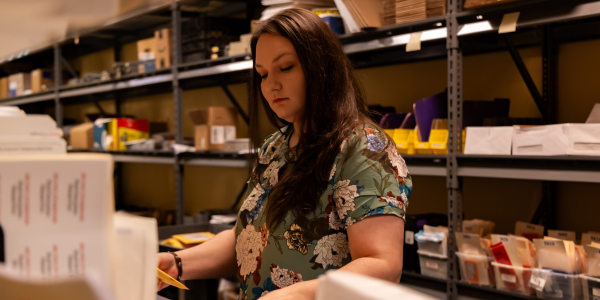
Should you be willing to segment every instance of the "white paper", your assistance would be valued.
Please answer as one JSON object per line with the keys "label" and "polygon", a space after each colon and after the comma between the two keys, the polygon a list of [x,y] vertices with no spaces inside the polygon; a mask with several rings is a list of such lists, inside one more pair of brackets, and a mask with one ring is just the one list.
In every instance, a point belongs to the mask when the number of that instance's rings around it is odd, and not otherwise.
{"label": "white paper", "polygon": [[326,274],[319,277],[319,283],[316,294],[316,300],[390,300],[394,299],[411,300],[432,300],[437,298],[424,294],[401,284],[393,283],[378,279],[359,274],[339,270],[337,271],[328,271]]}
{"label": "white paper", "polygon": [[531,155],[542,156],[563,155],[567,155],[568,141],[568,137],[566,132],[566,128],[564,124],[559,124],[555,125],[551,125],[527,127],[514,126],[512,155]]}
{"label": "white paper", "polygon": [[565,124],[567,136],[568,136],[568,144],[567,155],[587,155],[600,156],[600,124]]}
{"label": "white paper", "polygon": [[156,289],[156,262],[158,238],[156,219],[129,215],[122,213],[118,213],[114,215],[115,243],[118,247],[115,257],[115,263],[119,270],[115,274],[115,280],[116,284],[115,293],[117,300],[130,300],[134,299],[143,300],[150,300],[155,299]]}
{"label": "white paper", "polygon": [[412,231],[405,231],[405,243],[409,245],[413,245],[414,243],[414,237],[415,233]]}
{"label": "white paper", "polygon": [[480,155],[511,155],[511,151],[513,130],[513,126],[504,126],[502,127],[467,127],[466,131],[465,154]]}
{"label": "white paper", "polygon": [[27,278],[61,278],[86,274],[88,269],[93,271],[103,278],[110,278],[112,271],[110,261],[110,238],[112,234],[112,215],[114,208],[112,184],[113,161],[110,155],[93,155],[71,154],[65,155],[31,156],[0,156],[0,223],[4,229],[6,247],[5,258],[7,266]]}

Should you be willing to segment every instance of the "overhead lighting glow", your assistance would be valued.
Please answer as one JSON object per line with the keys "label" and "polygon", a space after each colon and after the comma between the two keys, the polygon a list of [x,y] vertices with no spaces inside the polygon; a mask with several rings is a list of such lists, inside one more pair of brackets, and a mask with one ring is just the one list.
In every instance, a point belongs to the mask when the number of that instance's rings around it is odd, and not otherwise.
{"label": "overhead lighting glow", "polygon": [[442,22],[439,22],[435,24],[437,27],[441,27],[443,25]]}
{"label": "overhead lighting glow", "polygon": [[465,35],[480,32],[488,31],[493,30],[493,28],[489,21],[480,21],[482,22],[471,23],[463,25],[463,26],[459,31],[458,35]]}
{"label": "overhead lighting glow", "polygon": [[17,59],[20,59],[23,55],[23,51],[21,52],[17,55]]}
{"label": "overhead lighting glow", "polygon": [[483,16],[482,15],[478,15],[476,18],[479,20],[482,20],[483,18]]}
{"label": "overhead lighting glow", "polygon": [[14,57],[14,55],[11,55],[8,59],[8,61],[12,61]]}
{"label": "overhead lighting glow", "polygon": [[25,50],[25,51],[23,55],[26,56],[29,54],[30,49],[29,49]]}

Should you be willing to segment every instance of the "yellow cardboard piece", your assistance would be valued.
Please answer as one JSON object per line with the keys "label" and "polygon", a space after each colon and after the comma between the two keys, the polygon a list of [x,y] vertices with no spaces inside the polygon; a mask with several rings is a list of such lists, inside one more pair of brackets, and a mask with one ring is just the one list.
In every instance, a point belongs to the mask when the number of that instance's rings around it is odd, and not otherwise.
{"label": "yellow cardboard piece", "polygon": [[163,282],[181,289],[189,290],[186,286],[181,283],[167,274],[163,271],[157,268],[157,277]]}
{"label": "yellow cardboard piece", "polygon": [[521,12],[515,12],[513,13],[509,13],[504,15],[501,23],[499,29],[498,33],[501,34],[513,32],[517,31],[516,30],[517,23],[520,13]]}
{"label": "yellow cardboard piece", "polygon": [[186,244],[199,244],[205,242],[211,238],[214,237],[214,234],[209,232],[196,232],[198,233],[193,233],[174,235],[171,237],[180,241],[181,243]]}

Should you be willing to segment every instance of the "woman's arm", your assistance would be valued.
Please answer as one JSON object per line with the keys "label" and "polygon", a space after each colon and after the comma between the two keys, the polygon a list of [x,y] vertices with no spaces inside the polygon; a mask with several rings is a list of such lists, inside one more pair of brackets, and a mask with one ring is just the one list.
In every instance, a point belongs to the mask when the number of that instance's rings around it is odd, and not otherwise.
{"label": "woman's arm", "polygon": [[[347,230],[349,241],[350,251],[353,261],[340,269],[346,271],[357,273],[393,282],[399,283],[402,271],[403,244],[404,234],[404,221],[399,217],[392,215],[377,215],[368,217],[363,220],[352,225]],[[269,294],[261,298],[266,300],[275,299],[287,300],[288,299],[314,299],[315,297],[318,285],[318,279],[301,282]]]}
{"label": "woman's arm", "polygon": [[[235,226],[233,229],[224,231],[218,234],[203,244],[184,250],[175,253],[181,258],[182,264],[182,280],[218,278],[230,276],[236,274],[237,270],[237,266],[235,256]],[[158,267],[173,277],[177,277],[178,272],[173,255],[166,253],[158,253]],[[168,285],[159,280],[156,289],[160,290]]]}

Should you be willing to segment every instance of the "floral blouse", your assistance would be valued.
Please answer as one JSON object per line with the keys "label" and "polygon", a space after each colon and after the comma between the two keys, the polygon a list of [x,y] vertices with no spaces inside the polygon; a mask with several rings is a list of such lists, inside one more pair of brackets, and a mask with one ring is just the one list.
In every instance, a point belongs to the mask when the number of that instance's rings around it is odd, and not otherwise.
{"label": "floral blouse", "polygon": [[[394,147],[385,148],[386,136],[379,131],[360,125],[349,138],[344,141],[331,169],[329,186],[320,198],[320,204],[315,211],[306,215],[296,218],[290,212],[274,232],[270,232],[266,224],[265,212],[271,188],[277,183],[280,171],[285,164],[289,138],[293,130],[284,128],[268,137],[259,152],[258,164],[254,169],[251,182],[258,182],[255,186],[248,186],[247,197],[241,207],[237,220],[235,249],[239,278],[241,282],[240,299],[257,299],[273,290],[280,289],[301,281],[315,279],[320,275],[331,269],[338,269],[351,262],[347,228],[369,216],[385,214],[395,215],[404,219],[409,197],[412,189],[412,182],[405,163]],[[338,162],[343,162],[347,156],[348,160],[342,170],[337,168]],[[351,143],[356,143],[356,147],[347,147]]]}

